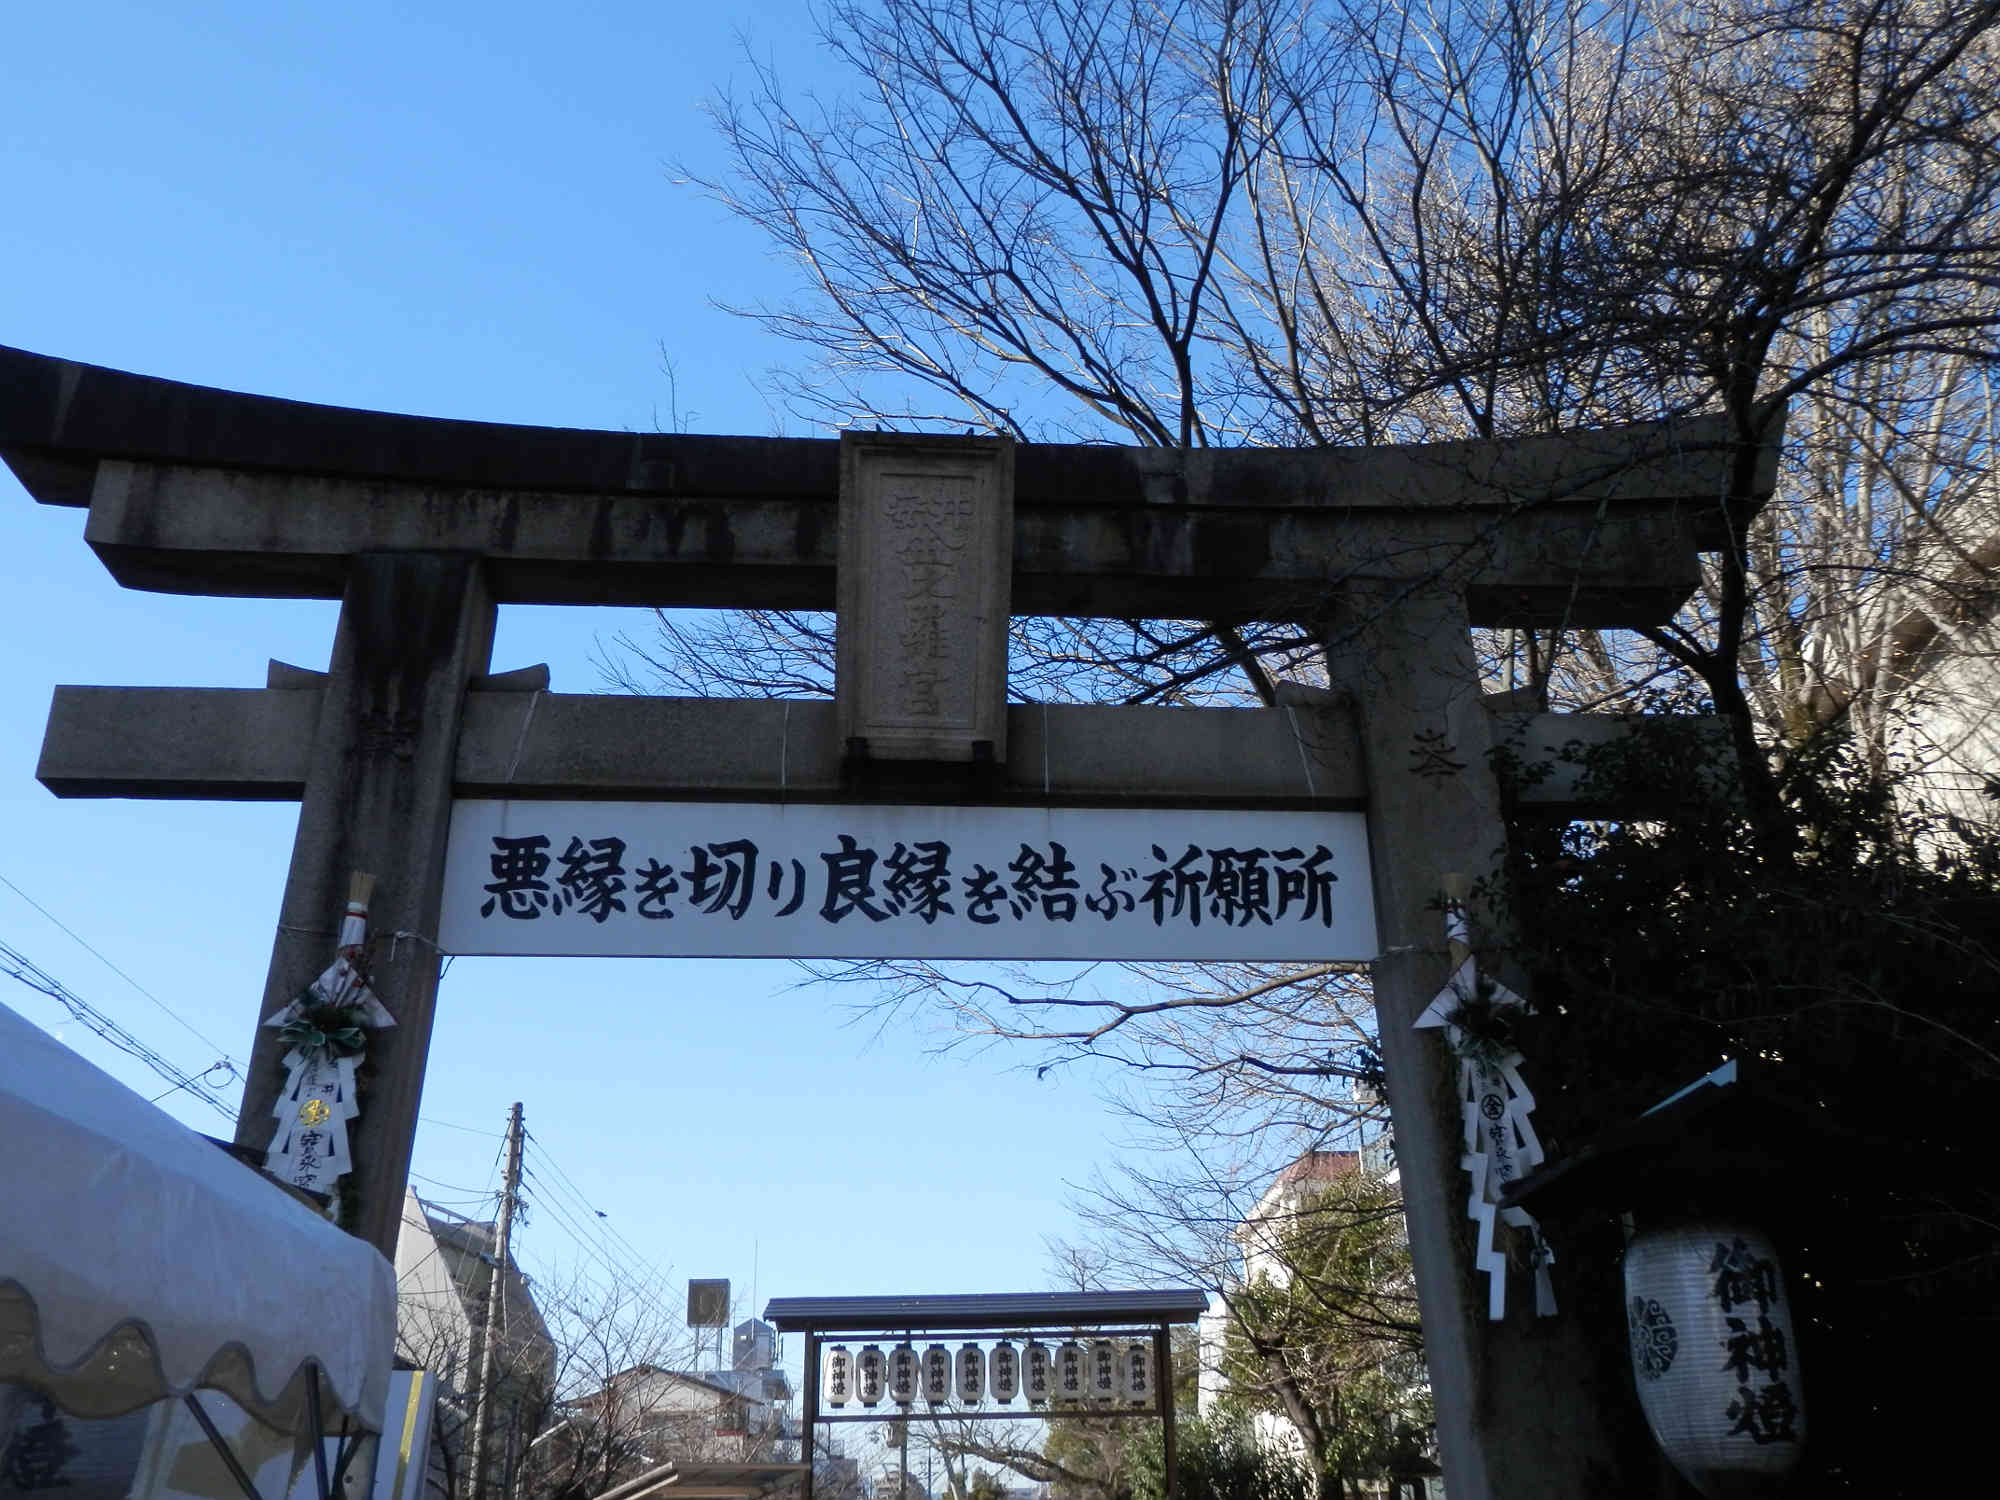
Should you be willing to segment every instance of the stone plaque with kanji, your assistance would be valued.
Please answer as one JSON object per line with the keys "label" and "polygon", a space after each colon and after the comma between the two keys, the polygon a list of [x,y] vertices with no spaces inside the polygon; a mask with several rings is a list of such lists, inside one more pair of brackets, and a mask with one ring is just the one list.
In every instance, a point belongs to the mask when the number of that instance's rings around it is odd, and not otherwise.
{"label": "stone plaque with kanji", "polygon": [[1006,637],[1013,528],[1013,444],[1006,439],[848,433],[843,438],[838,565],[837,688],[842,736],[872,759],[959,762],[1005,758]]}

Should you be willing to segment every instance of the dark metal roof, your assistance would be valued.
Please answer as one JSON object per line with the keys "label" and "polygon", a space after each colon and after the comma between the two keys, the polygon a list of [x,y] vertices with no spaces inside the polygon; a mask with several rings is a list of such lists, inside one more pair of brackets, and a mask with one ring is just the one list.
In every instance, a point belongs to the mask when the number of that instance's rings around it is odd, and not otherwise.
{"label": "dark metal roof", "polygon": [[775,1298],[767,1303],[763,1316],[779,1330],[808,1332],[972,1329],[993,1330],[1193,1323],[1208,1308],[1208,1293],[1194,1288],[1091,1292]]}
{"label": "dark metal roof", "polygon": [[1777,1067],[1753,1068],[1745,1064],[1729,1082],[1712,1074],[1632,1120],[1609,1127],[1556,1162],[1545,1164],[1502,1191],[1501,1206],[1522,1206],[1540,1218],[1603,1219],[1633,1210],[1652,1217],[1739,1212],[1753,1204],[1767,1218],[1824,1204],[1830,1184],[1853,1175],[1878,1146],[1813,1101],[1808,1081]]}

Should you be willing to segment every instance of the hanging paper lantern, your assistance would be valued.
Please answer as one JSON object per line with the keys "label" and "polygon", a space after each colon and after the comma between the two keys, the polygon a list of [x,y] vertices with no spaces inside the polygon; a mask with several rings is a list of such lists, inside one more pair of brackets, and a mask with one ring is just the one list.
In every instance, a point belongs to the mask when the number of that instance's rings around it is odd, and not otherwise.
{"label": "hanging paper lantern", "polygon": [[1772,1480],[1787,1474],[1801,1457],[1806,1425],[1790,1302],[1776,1250],[1761,1232],[1743,1226],[1708,1223],[1646,1232],[1627,1246],[1624,1276],[1633,1375],[1649,1427],[1664,1453],[1691,1485],[1706,1496],[1723,1495],[1751,1479]]}
{"label": "hanging paper lantern", "polygon": [[1017,1352],[1011,1343],[1003,1340],[996,1343],[990,1352],[988,1360],[989,1383],[992,1397],[999,1404],[1009,1404],[1018,1396],[1020,1385],[1020,1366]]}
{"label": "hanging paper lantern", "polygon": [[886,1361],[880,1347],[872,1344],[862,1347],[856,1357],[856,1393],[860,1404],[866,1407],[875,1407],[883,1395]]}
{"label": "hanging paper lantern", "polygon": [[1122,1383],[1118,1350],[1110,1340],[1097,1340],[1090,1345],[1088,1364],[1089,1398],[1094,1401],[1108,1402],[1116,1399],[1120,1393]]}
{"label": "hanging paper lantern", "polygon": [[1081,1403],[1087,1394],[1085,1363],[1085,1350],[1074,1340],[1066,1340],[1054,1350],[1052,1382],[1052,1399],[1056,1404],[1069,1405]]}
{"label": "hanging paper lantern", "polygon": [[1024,1378],[1027,1400],[1031,1406],[1043,1406],[1051,1400],[1054,1388],[1053,1360],[1048,1346],[1031,1339],[1025,1346],[1023,1353]]}
{"label": "hanging paper lantern", "polygon": [[984,1395],[986,1364],[985,1356],[979,1345],[967,1342],[957,1353],[957,1398],[961,1405],[971,1407],[980,1405]]}
{"label": "hanging paper lantern", "polygon": [[922,1394],[926,1402],[933,1405],[942,1405],[950,1399],[953,1383],[953,1370],[950,1352],[943,1344],[932,1344],[923,1352],[921,1367]]}
{"label": "hanging paper lantern", "polygon": [[1155,1395],[1152,1377],[1152,1352],[1147,1341],[1136,1340],[1125,1344],[1123,1352],[1123,1395],[1125,1400],[1135,1405],[1149,1406],[1154,1403]]}
{"label": "hanging paper lantern", "polygon": [[887,1381],[888,1394],[892,1402],[900,1406],[910,1406],[914,1403],[918,1381],[918,1358],[913,1346],[906,1342],[889,1350]]}
{"label": "hanging paper lantern", "polygon": [[845,1346],[834,1346],[828,1351],[823,1382],[825,1403],[832,1408],[843,1408],[848,1402],[852,1387],[852,1360]]}

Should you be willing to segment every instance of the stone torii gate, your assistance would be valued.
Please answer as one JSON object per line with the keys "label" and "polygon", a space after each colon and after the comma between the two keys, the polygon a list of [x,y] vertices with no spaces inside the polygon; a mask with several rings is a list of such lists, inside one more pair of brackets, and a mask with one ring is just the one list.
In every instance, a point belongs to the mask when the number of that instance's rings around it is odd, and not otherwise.
{"label": "stone torii gate", "polygon": [[[1519,441],[1358,450],[1166,450],[851,434],[835,441],[573,431],[417,418],[226,393],[0,348],[0,453],[40,503],[88,508],[84,537],[121,585],[165,592],[342,600],[328,673],[274,665],[264,690],[59,687],[38,775],[57,796],[300,800],[301,814],[260,1020],[287,1004],[326,962],[352,869],[376,872],[376,929],[435,936],[454,799],[675,799],[1366,810],[1376,926],[1375,996],[1441,1444],[1453,1498],[1589,1493],[1615,1471],[1604,1406],[1571,1319],[1489,1321],[1471,1262],[1454,1065],[1412,1022],[1448,977],[1437,897],[1444,875],[1490,873],[1505,836],[1488,749],[1504,740],[1529,759],[1623,732],[1618,718],[1527,713],[1481,695],[1469,628],[1664,622],[1692,591],[1728,485],[1721,425],[1699,422]],[[837,701],[785,703],[553,694],[544,667],[494,674],[488,657],[499,603],[840,609]],[[1008,614],[1301,621],[1325,641],[1334,691],[1270,711],[1006,705],[1004,626]],[[400,1022],[370,1045],[376,1077],[354,1141],[361,1235],[392,1252],[417,1116],[440,964],[436,947],[405,941],[376,966],[376,986]],[[283,1047],[259,1028],[238,1130],[243,1145],[266,1144]],[[1522,793],[1553,817],[1585,811],[1560,773]],[[906,479],[925,507],[920,528],[894,510]]]}

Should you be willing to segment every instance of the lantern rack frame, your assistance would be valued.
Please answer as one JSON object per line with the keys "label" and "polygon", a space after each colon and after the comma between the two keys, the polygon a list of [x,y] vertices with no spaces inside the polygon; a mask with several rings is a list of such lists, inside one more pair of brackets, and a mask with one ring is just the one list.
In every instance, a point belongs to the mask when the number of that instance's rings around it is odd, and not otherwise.
{"label": "lantern rack frame", "polygon": [[[1196,1322],[1208,1304],[1206,1292],[1178,1287],[1163,1291],[844,1298],[784,1298],[768,1302],[763,1317],[779,1331],[803,1333],[802,1500],[813,1500],[815,1432],[819,1424],[877,1422],[908,1428],[910,1421],[948,1415],[973,1420],[1156,1419],[1162,1423],[1165,1500],[1176,1500],[1177,1456],[1171,1354],[1171,1326]],[[1017,1409],[914,1400],[908,1406],[886,1399],[865,1411],[821,1413],[821,1345],[878,1342],[910,1343],[947,1337],[969,1342],[1151,1340],[1153,1359],[1153,1400],[1143,1406],[1115,1399],[1027,1405]]]}
{"label": "lantern rack frame", "polygon": [[[911,1343],[946,1335],[967,1342],[985,1343],[998,1341],[1059,1343],[1146,1339],[1153,1344],[1155,1387],[1153,1398],[1143,1403],[1114,1399],[1086,1398],[1075,1402],[1028,1404],[1024,1392],[1016,1404],[967,1406],[955,1398],[935,1403],[920,1396],[905,1405],[885,1397],[875,1406],[859,1411],[816,1412],[818,1423],[899,1423],[945,1417],[979,1420],[1020,1420],[1172,1418],[1161,1411],[1161,1403],[1170,1381],[1160,1379],[1163,1334],[1170,1354],[1170,1332],[1167,1325],[1123,1325],[1105,1327],[957,1329],[843,1329],[808,1341],[809,1355],[817,1357],[817,1344]],[[817,1378],[816,1360],[807,1366],[808,1381]]]}

